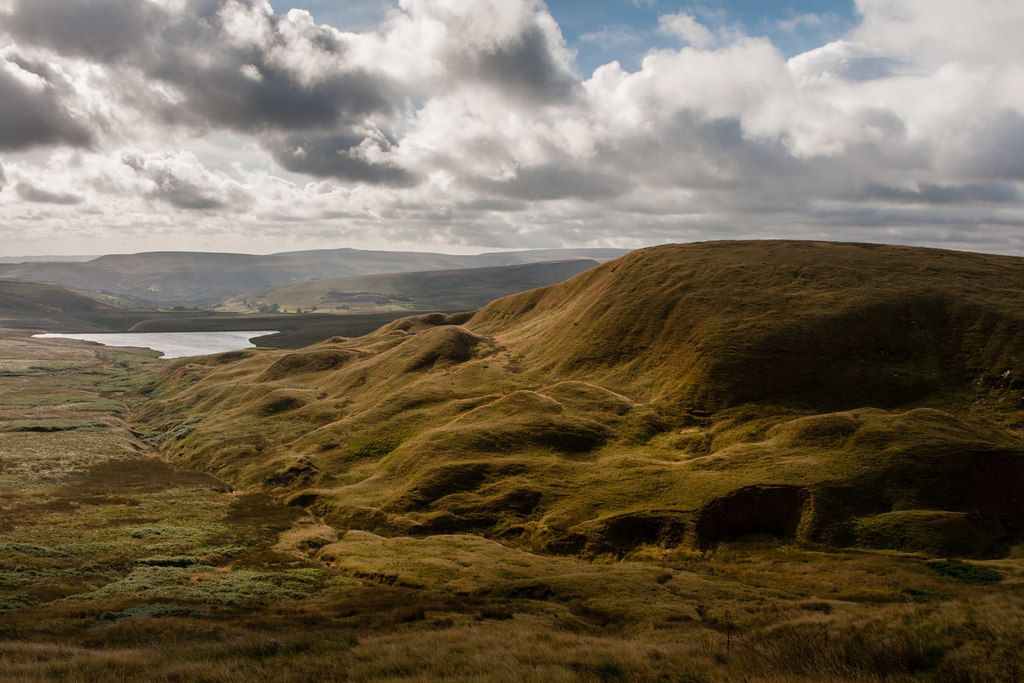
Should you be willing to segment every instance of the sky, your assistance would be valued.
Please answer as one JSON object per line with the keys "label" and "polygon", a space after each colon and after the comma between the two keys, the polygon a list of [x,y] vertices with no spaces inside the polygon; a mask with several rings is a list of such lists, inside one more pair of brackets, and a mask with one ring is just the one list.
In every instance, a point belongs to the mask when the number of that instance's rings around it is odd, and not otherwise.
{"label": "sky", "polygon": [[343,247],[473,253],[490,250],[563,247],[638,247],[669,242],[776,238],[879,242],[1024,255],[1024,3],[1019,0],[705,0],[695,3],[660,0],[240,0],[0,0],[0,256],[123,253],[157,250],[268,252]]}

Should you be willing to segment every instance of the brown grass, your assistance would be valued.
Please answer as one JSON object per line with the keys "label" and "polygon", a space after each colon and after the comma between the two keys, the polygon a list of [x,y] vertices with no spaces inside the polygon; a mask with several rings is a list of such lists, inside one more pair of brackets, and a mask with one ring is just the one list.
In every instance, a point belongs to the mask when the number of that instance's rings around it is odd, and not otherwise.
{"label": "brown grass", "polygon": [[[1020,490],[1024,482],[1011,362],[1019,296],[1002,285],[1014,260],[835,245],[711,245],[645,251],[562,286],[501,301],[469,320],[466,316],[405,319],[361,339],[335,339],[303,352],[266,351],[177,361],[159,374],[96,347],[42,345],[46,361],[62,367],[8,376],[0,384],[3,420],[62,418],[61,396],[94,402],[83,418],[107,425],[95,431],[5,432],[0,448],[0,680],[354,680],[1014,681],[1019,676],[1024,614]],[[774,363],[788,347],[811,368],[836,364],[812,390],[749,400],[793,368]],[[890,295],[963,272],[963,297],[927,305]],[[927,351],[890,344],[910,323],[960,330]],[[4,345],[11,367],[40,367],[30,344]],[[876,404],[855,398],[899,370]],[[870,301],[888,286],[887,296],[908,306],[878,310]],[[752,316],[771,294],[786,308]],[[937,563],[930,552],[975,558]],[[586,334],[620,330],[629,342]],[[697,388],[729,367],[725,381]]]}

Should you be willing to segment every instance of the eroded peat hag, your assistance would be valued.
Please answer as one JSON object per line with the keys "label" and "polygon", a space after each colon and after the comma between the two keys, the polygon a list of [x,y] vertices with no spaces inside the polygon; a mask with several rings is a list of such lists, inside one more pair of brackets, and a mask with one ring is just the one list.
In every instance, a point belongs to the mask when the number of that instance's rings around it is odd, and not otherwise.
{"label": "eroded peat hag", "polygon": [[[476,313],[405,318],[360,339],[332,339],[299,351],[252,350],[152,364],[145,356],[43,340],[14,340],[0,394],[4,424],[61,420],[82,403],[66,430],[1,432],[3,496],[0,679],[260,680],[459,680],[924,681],[1010,680],[1021,667],[1024,561],[1020,544],[1020,387],[1016,385],[1021,294],[1019,260],[853,245],[739,243],[666,247],[642,251],[555,286],[500,300]],[[892,292],[907,292],[908,309],[871,328],[880,291],[895,311],[904,305]],[[970,281],[962,297],[942,287],[963,272]],[[923,290],[945,302],[938,310],[915,303]],[[908,329],[932,346],[907,345]]]}

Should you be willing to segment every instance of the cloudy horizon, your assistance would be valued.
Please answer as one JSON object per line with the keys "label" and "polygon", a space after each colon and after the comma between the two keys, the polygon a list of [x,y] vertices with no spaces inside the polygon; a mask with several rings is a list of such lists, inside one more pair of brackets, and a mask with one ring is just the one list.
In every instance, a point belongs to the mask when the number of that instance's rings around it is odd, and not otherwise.
{"label": "cloudy horizon", "polygon": [[0,0],[0,212],[1,256],[180,250],[253,252],[342,247],[459,252],[558,247],[637,247],[668,242],[778,238],[894,243],[1024,255],[1024,51],[1017,46],[1024,27],[1024,3],[1008,0],[873,0],[773,3],[759,16],[748,13],[755,3],[720,0],[691,5],[660,0],[606,0],[588,5],[567,0],[379,0],[267,2],[263,0]]}

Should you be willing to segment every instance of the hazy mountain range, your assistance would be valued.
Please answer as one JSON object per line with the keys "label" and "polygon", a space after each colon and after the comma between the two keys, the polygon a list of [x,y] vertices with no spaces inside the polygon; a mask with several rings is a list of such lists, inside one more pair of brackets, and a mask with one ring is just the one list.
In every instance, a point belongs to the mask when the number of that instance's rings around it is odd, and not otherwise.
{"label": "hazy mountain range", "polygon": [[559,249],[488,253],[468,256],[412,252],[366,251],[351,249],[336,249],[277,253],[265,255],[189,252],[156,252],[125,255],[107,255],[85,262],[33,262],[17,264],[0,264],[0,278],[56,282],[72,288],[115,295],[135,305],[186,306],[208,306],[241,294],[310,279],[386,273],[489,267],[525,263],[583,258],[601,261],[622,255],[626,250],[610,249]]}

